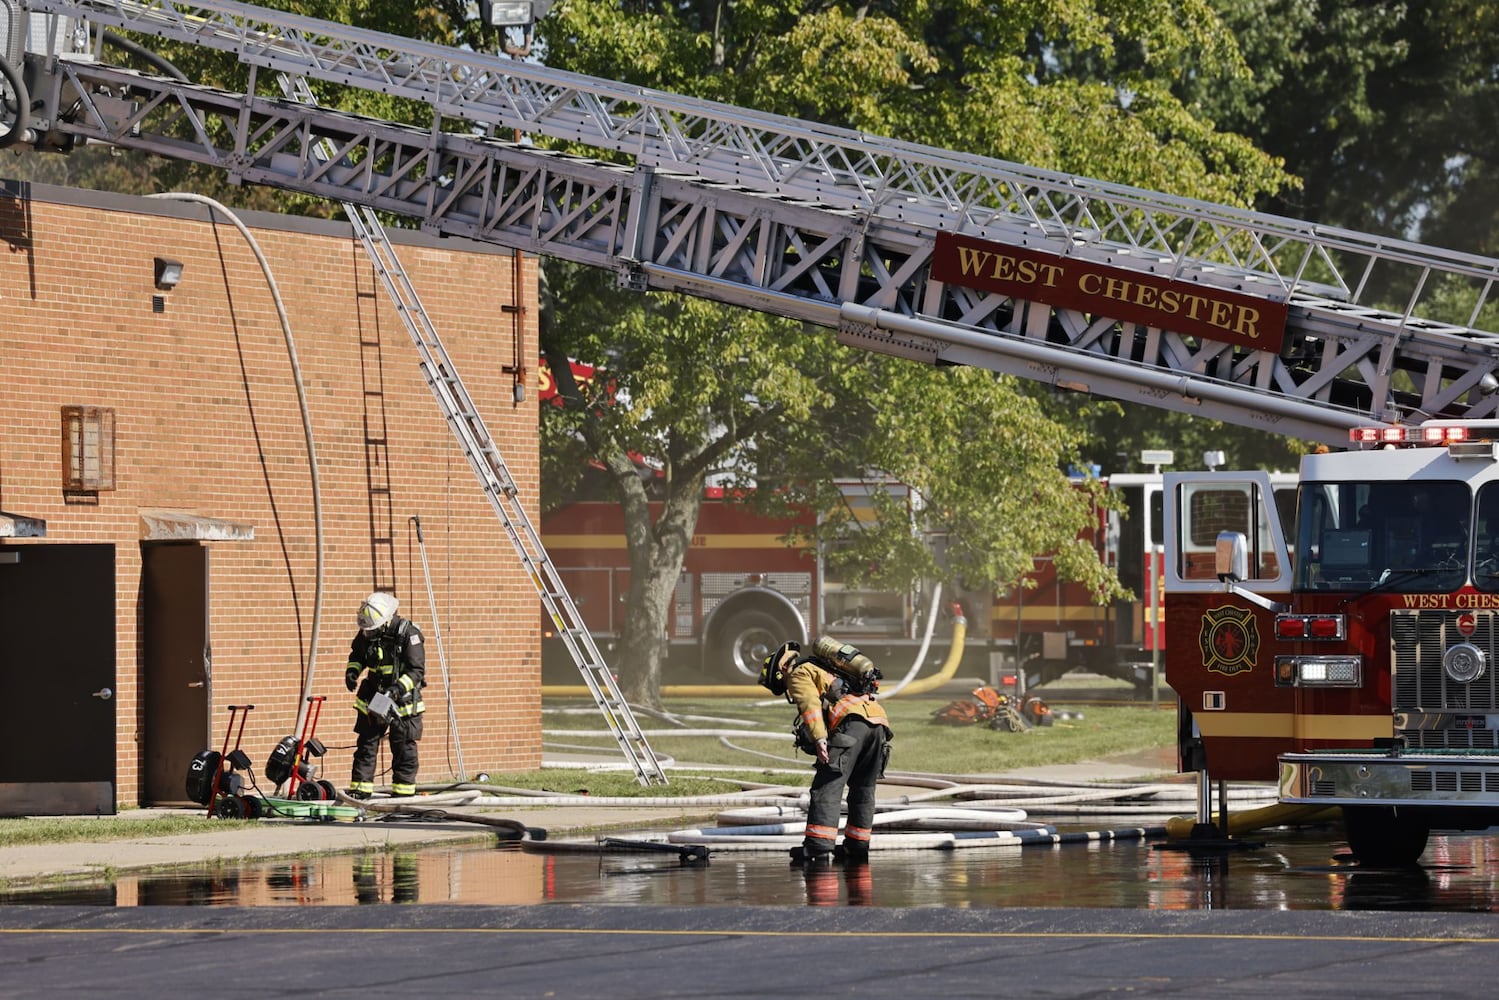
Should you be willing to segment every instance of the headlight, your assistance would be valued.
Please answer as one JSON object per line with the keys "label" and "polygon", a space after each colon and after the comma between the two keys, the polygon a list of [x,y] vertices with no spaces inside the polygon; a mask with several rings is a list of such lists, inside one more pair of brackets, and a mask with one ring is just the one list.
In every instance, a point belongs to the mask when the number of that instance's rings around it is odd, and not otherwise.
{"label": "headlight", "polygon": [[1331,656],[1293,656],[1276,656],[1275,665],[1275,684],[1282,687],[1342,687],[1355,688],[1362,686],[1362,657],[1355,655]]}

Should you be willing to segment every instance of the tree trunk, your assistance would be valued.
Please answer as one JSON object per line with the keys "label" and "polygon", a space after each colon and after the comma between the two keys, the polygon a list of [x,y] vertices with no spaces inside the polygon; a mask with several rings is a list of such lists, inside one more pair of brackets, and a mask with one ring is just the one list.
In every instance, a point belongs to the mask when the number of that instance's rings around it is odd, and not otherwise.
{"label": "tree trunk", "polygon": [[675,592],[701,509],[703,478],[697,474],[675,484],[653,520],[637,475],[633,487],[624,486],[628,495],[624,505],[624,527],[629,553],[631,572],[626,615],[615,665],[627,701],[655,709],[661,709],[660,692],[674,610]]}

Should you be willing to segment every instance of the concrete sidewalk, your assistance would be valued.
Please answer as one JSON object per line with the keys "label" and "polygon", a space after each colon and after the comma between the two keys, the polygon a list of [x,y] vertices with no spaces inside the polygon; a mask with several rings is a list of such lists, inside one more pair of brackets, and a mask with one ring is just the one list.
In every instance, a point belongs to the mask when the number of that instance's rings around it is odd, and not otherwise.
{"label": "concrete sidewalk", "polygon": [[[361,821],[313,821],[286,819],[223,822],[223,829],[198,834],[6,847],[0,847],[0,883],[24,883],[44,879],[99,879],[116,872],[221,862],[243,862],[312,854],[341,853],[436,844],[493,843],[502,831],[474,822],[446,819],[398,819],[371,812]],[[514,820],[554,841],[609,831],[667,830],[703,826],[729,805],[556,805],[539,799],[535,805],[490,809],[426,804],[424,795],[398,801],[422,808]],[[1019,769],[988,776],[984,779],[1070,783],[1105,781],[1127,783],[1157,781],[1174,774],[1174,750],[1084,764]],[[184,809],[137,809],[86,821],[103,824],[158,815],[202,815],[201,808]],[[929,790],[929,786],[903,786],[890,779],[881,783],[878,796],[881,803],[900,804],[905,794]]]}

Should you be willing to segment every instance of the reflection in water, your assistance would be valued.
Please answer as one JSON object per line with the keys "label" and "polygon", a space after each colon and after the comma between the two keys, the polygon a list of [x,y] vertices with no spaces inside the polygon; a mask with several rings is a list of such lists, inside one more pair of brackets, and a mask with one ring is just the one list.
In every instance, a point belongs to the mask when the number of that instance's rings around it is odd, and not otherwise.
{"label": "reflection in water", "polygon": [[873,895],[875,867],[866,863],[855,863],[842,866],[823,866],[806,868],[803,872],[806,904],[814,906],[866,906],[875,905]]}
{"label": "reflection in water", "polygon": [[219,865],[186,873],[128,873],[105,885],[15,889],[0,894],[0,903],[120,906],[181,905],[293,906],[300,905],[613,903],[675,906],[748,905],[1145,908],[1189,910],[1377,910],[1493,912],[1499,909],[1499,840],[1485,835],[1434,836],[1420,868],[1405,870],[1362,869],[1350,862],[1344,844],[1326,831],[1273,831],[1262,848],[1217,855],[1154,849],[1149,843],[1127,842],[941,851],[877,852],[870,863],[804,871],[779,853],[715,853],[707,863],[689,864],[642,854],[528,853],[511,844],[493,848],[451,847],[306,858],[262,864]]}
{"label": "reflection in water", "polygon": [[362,854],[354,861],[352,874],[355,901],[360,904],[396,903],[405,904],[420,902],[418,858],[416,854],[404,852],[395,854]]}

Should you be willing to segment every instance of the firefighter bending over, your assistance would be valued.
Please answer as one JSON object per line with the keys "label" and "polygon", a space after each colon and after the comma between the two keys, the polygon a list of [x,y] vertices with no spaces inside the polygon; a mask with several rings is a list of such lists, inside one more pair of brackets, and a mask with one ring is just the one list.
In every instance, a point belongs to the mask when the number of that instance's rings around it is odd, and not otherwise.
{"label": "firefighter bending over", "polygon": [[[873,663],[854,647],[823,636],[807,654],[794,642],[787,642],[765,658],[760,683],[797,706],[799,714],[794,727],[798,747],[816,759],[803,845],[791,851],[793,862],[829,864],[836,854],[851,862],[867,862],[875,808],[876,786],[888,762],[890,731],[887,715],[876,699],[880,673]],[[847,786],[847,816],[843,844],[835,847],[842,795]]]}
{"label": "firefighter bending over", "polygon": [[[353,637],[346,675],[346,688],[355,694],[357,744],[353,756],[352,774],[348,794],[356,798],[369,798],[373,792],[376,759],[380,740],[388,730],[392,764],[392,795],[413,796],[419,764],[418,743],[422,735],[424,706],[420,691],[424,686],[425,656],[422,633],[412,622],[397,615],[398,600],[392,595],[376,591],[365,600],[358,611],[359,632]],[[366,671],[362,684],[358,677]]]}

